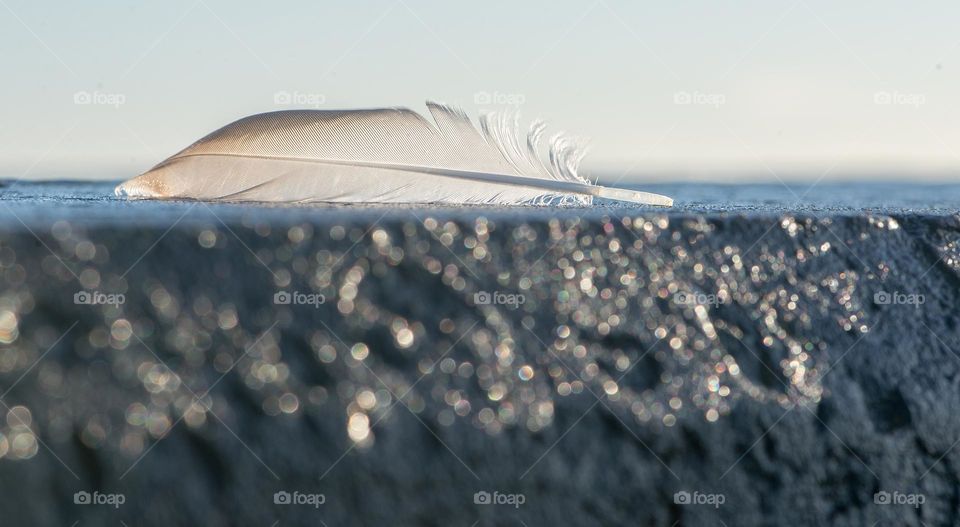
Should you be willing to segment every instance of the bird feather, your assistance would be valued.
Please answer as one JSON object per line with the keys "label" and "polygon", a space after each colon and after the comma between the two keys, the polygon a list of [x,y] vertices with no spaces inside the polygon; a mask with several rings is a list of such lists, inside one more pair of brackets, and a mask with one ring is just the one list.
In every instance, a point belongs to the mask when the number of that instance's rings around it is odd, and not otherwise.
{"label": "bird feather", "polygon": [[412,110],[401,108],[333,111],[325,110],[294,110],[265,113],[246,117],[218,129],[142,174],[117,186],[116,195],[136,199],[180,199],[298,203],[325,202],[360,203],[428,203],[506,205],[588,205],[597,197],[664,206],[672,205],[672,199],[656,194],[594,185],[576,173],[584,152],[575,141],[562,135],[552,137],[547,165],[538,151],[546,126],[540,121],[534,122],[522,143],[517,122],[500,113],[483,116],[479,130],[462,110],[433,102],[427,104],[433,123]]}

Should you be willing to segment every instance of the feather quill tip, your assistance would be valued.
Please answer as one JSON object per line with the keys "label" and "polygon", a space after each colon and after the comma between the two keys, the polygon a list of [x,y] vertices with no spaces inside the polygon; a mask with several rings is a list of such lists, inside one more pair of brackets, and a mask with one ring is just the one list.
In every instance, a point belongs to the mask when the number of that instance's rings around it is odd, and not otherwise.
{"label": "feather quill tip", "polygon": [[149,172],[124,182],[114,188],[114,193],[117,198],[126,199],[160,199],[167,197],[163,189],[162,181],[158,181],[149,176]]}
{"label": "feather quill tip", "polygon": [[597,195],[598,197],[641,204],[669,207],[673,207],[673,199],[662,195],[640,191],[609,187],[597,187]]}

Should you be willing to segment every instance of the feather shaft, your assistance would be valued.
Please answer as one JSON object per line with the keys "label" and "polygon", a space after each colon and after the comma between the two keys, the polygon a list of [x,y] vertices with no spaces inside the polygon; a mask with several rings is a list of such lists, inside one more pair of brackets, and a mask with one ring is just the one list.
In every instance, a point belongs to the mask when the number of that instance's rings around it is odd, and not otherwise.
{"label": "feather shaft", "polygon": [[[268,159],[297,162],[347,166],[360,166],[436,175],[473,181],[482,181],[527,188],[538,188],[546,191],[570,193],[648,205],[672,206],[673,202],[671,198],[653,193],[560,180],[544,179],[506,174],[481,172],[437,167],[410,165],[380,162],[362,162],[332,159],[307,159],[287,157],[240,154],[187,154],[180,158],[197,157],[201,156]],[[260,184],[266,185],[269,181]]]}

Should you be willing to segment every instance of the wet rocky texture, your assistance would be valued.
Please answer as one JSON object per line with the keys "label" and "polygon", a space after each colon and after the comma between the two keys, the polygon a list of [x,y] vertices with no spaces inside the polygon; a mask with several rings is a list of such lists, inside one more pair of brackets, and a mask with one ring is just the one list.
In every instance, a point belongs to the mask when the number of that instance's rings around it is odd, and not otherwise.
{"label": "wet rocky texture", "polygon": [[[219,218],[189,213],[178,224],[107,226],[63,219],[22,229],[10,224],[0,237],[0,376],[6,420],[0,428],[0,510],[11,525],[380,525],[856,525],[952,525],[958,523],[958,475],[960,336],[957,329],[958,220],[952,216],[663,214],[648,210],[457,213],[422,210],[297,217],[295,221],[253,213]],[[74,492],[123,493],[122,506],[74,505]],[[277,491],[325,495],[318,506],[274,504]],[[524,495],[521,506],[474,504],[479,491]],[[74,304],[79,291],[125,295],[117,306]],[[282,291],[324,296],[321,302],[275,304],[274,295]],[[921,506],[874,503],[878,491],[902,501],[924,497]],[[676,503],[682,494],[721,505]],[[483,292],[491,293],[492,304],[476,304]]]}

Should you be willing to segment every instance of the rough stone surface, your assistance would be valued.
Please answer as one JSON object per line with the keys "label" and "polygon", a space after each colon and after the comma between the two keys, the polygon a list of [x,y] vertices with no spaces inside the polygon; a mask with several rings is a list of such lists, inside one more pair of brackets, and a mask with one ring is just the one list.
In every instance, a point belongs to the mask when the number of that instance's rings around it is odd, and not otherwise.
{"label": "rough stone surface", "polygon": [[[0,317],[3,412],[20,404],[32,412],[31,432],[43,443],[15,460],[13,438],[24,430],[10,416],[0,430],[10,443],[0,463],[0,510],[3,525],[526,525],[955,525],[959,523],[960,357],[957,220],[951,216],[665,214],[617,209],[584,216],[561,210],[537,215],[490,214],[485,256],[475,251],[477,216],[430,213],[349,216],[262,222],[252,217],[188,217],[182,224],[113,226],[54,221],[0,232],[0,313],[11,312],[16,322]],[[362,388],[380,395],[369,412],[373,444],[351,441],[347,423]],[[741,374],[718,380],[732,389],[725,403],[710,407],[704,371],[729,356]],[[492,378],[508,388],[497,402],[476,371],[501,364],[495,347],[510,339],[512,362]],[[125,293],[125,304],[116,307],[76,305],[71,296],[80,289]],[[474,291],[524,292],[528,298],[521,307],[474,305]],[[272,296],[281,289],[324,293],[323,305],[275,305]],[[730,292],[722,301],[697,308],[675,302],[676,291]],[[76,505],[74,492],[123,493],[123,506]],[[274,504],[275,491],[324,494],[321,506]],[[494,430],[477,420],[482,407],[501,412],[509,399],[515,419]],[[524,495],[519,506],[474,504],[479,491]],[[923,304],[884,303],[876,294],[923,295]],[[298,396],[298,408],[288,415],[276,409],[284,392]],[[209,390],[208,411],[187,411],[195,397]],[[584,378],[581,392],[560,396],[558,386]],[[474,371],[448,373],[440,361],[447,358]],[[524,382],[514,375],[522,363],[532,365],[533,379]],[[447,396],[471,403],[465,415],[457,415]],[[687,492],[693,500],[723,500],[720,505],[676,503]],[[894,501],[923,499],[922,505],[877,503],[877,493]],[[369,354],[361,361],[351,358],[355,343],[364,343]],[[574,264],[587,239],[598,252]],[[400,346],[402,324],[411,329],[413,345]],[[156,412],[140,425],[135,403]],[[343,289],[355,271],[364,275],[352,292]],[[583,315],[615,305],[602,321]],[[320,360],[325,344],[336,350],[335,360]],[[603,378],[616,380],[617,394],[606,393]],[[145,362],[159,368],[153,377],[139,369]],[[561,260],[575,267],[574,277],[563,274]],[[571,351],[574,342],[585,346],[584,358]],[[709,408],[719,408],[715,422],[704,417]]]}

